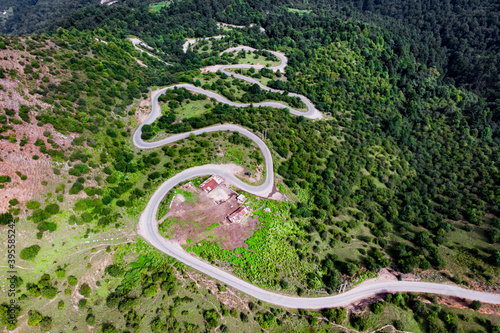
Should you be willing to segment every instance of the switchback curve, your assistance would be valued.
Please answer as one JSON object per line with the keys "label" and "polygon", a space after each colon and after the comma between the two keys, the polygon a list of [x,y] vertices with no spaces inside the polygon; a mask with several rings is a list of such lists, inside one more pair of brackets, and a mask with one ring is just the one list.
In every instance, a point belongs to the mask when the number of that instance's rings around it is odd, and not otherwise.
{"label": "switchback curve", "polygon": [[[476,300],[486,303],[500,304],[500,294],[481,292],[466,289],[453,285],[424,282],[396,281],[387,282],[367,281],[344,293],[334,296],[311,298],[289,296],[263,289],[249,283],[206,262],[189,254],[178,244],[164,238],[159,234],[156,216],[158,209],[163,197],[178,184],[193,178],[214,174],[218,174],[237,187],[245,191],[259,196],[266,197],[271,193],[274,182],[274,174],[272,156],[264,142],[253,133],[237,125],[228,124],[209,127],[191,132],[174,135],[155,142],[144,142],[141,138],[141,129],[144,124],[151,124],[161,113],[157,98],[168,89],[173,89],[177,86],[198,93],[202,93],[214,98],[220,102],[235,106],[247,106],[246,104],[231,102],[218,94],[187,84],[182,84],[157,90],[152,93],[152,112],[136,131],[133,138],[134,146],[143,149],[148,149],[162,146],[185,138],[192,134],[198,135],[204,132],[210,132],[223,130],[236,131],[249,138],[257,144],[264,156],[266,167],[266,178],[263,184],[255,186],[244,183],[225,169],[223,165],[216,165],[210,164],[187,169],[177,174],[166,181],[155,191],[139,219],[138,232],[148,242],[159,250],[193,268],[241,291],[260,300],[276,305],[291,308],[315,309],[345,306],[379,293],[400,292],[432,293]],[[306,103],[309,111],[305,113],[291,109],[290,112],[295,115],[301,115],[308,118],[320,118],[319,113],[312,104],[312,108]],[[253,104],[257,105],[285,108],[283,104],[272,102]],[[243,68],[236,65],[230,65],[230,68]],[[246,81],[251,82],[252,78],[244,77]],[[228,66],[222,66],[222,70],[228,69]]]}

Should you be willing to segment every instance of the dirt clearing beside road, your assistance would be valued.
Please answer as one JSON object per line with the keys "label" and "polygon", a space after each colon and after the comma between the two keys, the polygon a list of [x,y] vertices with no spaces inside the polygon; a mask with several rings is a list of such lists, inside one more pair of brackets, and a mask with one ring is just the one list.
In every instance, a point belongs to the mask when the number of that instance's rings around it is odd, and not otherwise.
{"label": "dirt clearing beside road", "polygon": [[253,219],[250,213],[238,223],[231,223],[225,218],[241,206],[237,201],[238,194],[229,188],[227,184],[223,183],[215,188],[212,192],[208,193],[194,186],[190,186],[183,189],[182,193],[177,194],[174,198],[167,214],[165,215],[166,223],[172,223],[171,228],[172,239],[178,242],[182,245],[186,245],[190,243],[196,243],[204,239],[210,239],[215,241],[221,245],[225,249],[232,250],[237,247],[247,247],[245,240],[251,237],[258,224],[258,218]]}

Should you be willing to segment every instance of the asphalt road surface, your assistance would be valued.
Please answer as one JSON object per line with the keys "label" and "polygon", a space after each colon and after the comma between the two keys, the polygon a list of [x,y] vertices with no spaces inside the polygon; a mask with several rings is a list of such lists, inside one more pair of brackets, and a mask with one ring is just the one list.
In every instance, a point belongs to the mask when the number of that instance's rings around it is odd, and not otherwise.
{"label": "asphalt road surface", "polygon": [[[274,176],[272,156],[269,149],[263,141],[253,133],[239,126],[230,124],[225,124],[205,128],[187,133],[177,134],[155,142],[144,142],[141,138],[141,125],[134,134],[133,141],[137,148],[148,149],[158,147],[175,142],[192,134],[198,135],[204,132],[223,131],[234,131],[238,132],[254,141],[261,150],[264,157],[266,168],[266,178],[263,184],[255,186],[244,183],[223,166],[210,164],[187,169],[170,178],[161,185],[152,196],[145,209],[139,219],[138,231],[143,238],[159,250],[193,268],[260,300],[276,305],[291,308],[315,309],[346,306],[359,300],[379,293],[400,292],[432,293],[481,301],[485,303],[500,304],[500,294],[481,292],[466,289],[453,285],[424,282],[394,281],[366,281],[346,292],[335,296],[312,298],[288,296],[260,288],[218,268],[188,253],[178,244],[162,237],[158,230],[157,211],[162,198],[173,188],[178,184],[193,178],[215,174],[222,176],[225,180],[246,192],[260,196],[266,197],[272,192],[274,181]],[[197,93],[202,93],[223,103],[239,107],[245,106],[249,104],[232,102],[220,95],[188,84],[176,85]],[[153,91],[152,96],[152,112],[142,124],[150,124],[161,115],[161,110],[158,104],[158,96],[162,94],[168,89],[175,89],[174,86]],[[316,119],[322,116],[309,101],[307,113],[289,109],[292,114]],[[254,104],[279,108],[286,108],[282,104],[274,102],[265,102]],[[232,65],[232,69],[250,65]],[[245,77],[248,82],[253,79]]]}

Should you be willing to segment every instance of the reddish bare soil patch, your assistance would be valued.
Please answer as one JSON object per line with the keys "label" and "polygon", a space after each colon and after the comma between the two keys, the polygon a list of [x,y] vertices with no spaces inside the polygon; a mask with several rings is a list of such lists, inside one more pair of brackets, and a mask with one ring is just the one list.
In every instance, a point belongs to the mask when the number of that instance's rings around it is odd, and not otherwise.
{"label": "reddish bare soil patch", "polygon": [[[61,181],[62,176],[53,175],[53,162],[51,157],[40,152],[40,148],[33,145],[37,139],[43,139],[47,149],[52,148],[42,132],[49,131],[52,135],[52,139],[62,150],[70,146],[71,142],[78,135],[72,133],[67,136],[63,136],[55,131],[52,125],[38,126],[35,118],[38,110],[43,110],[50,106],[40,100],[41,96],[37,94],[31,95],[29,91],[31,86],[39,86],[42,77],[50,77],[50,82],[57,82],[54,78],[50,76],[48,67],[39,61],[41,67],[35,70],[41,78],[37,80],[33,79],[31,74],[24,74],[24,67],[20,63],[28,64],[35,58],[27,52],[7,49],[0,51],[0,65],[6,74],[4,78],[0,80],[3,89],[0,90],[0,110],[7,108],[15,111],[15,116],[8,116],[20,120],[19,111],[21,105],[28,105],[31,109],[29,114],[30,123],[23,122],[19,124],[15,124],[10,121],[7,125],[12,126],[12,130],[7,130],[1,134],[6,137],[16,134],[16,143],[5,139],[0,141],[0,175],[6,175],[11,177],[11,183],[4,183],[5,187],[0,190],[0,211],[6,211],[8,207],[8,201],[15,198],[22,202],[30,200],[37,194],[46,191],[41,181],[46,181],[50,184],[56,184]],[[16,73],[16,77],[12,78],[7,74],[13,69]],[[16,171],[27,176],[27,180],[22,180]],[[21,148],[20,141],[27,138],[27,143]],[[34,155],[38,156],[39,160],[33,160]]]}
{"label": "reddish bare soil patch", "polygon": [[[464,310],[471,310],[470,304],[472,302],[464,299],[448,296],[443,296],[439,295],[441,296],[437,296],[437,304],[443,305]],[[490,315],[500,316],[500,309],[497,305],[487,304],[482,304],[481,308],[477,311],[483,314]],[[431,302],[427,299],[423,297],[419,297],[420,300],[425,303],[430,304]]]}
{"label": "reddish bare soil patch", "polygon": [[[225,218],[241,206],[236,199],[237,193],[228,188],[225,184],[221,184],[215,190],[208,194],[198,188],[192,186],[184,189],[197,197],[196,203],[191,203],[183,197],[179,195],[175,197],[169,211],[165,217],[174,217],[181,221],[173,226],[173,235],[172,239],[182,244],[187,244],[187,238],[191,239],[195,243],[212,236],[223,248],[232,250],[238,247],[247,247],[245,240],[251,237],[258,224],[258,219],[252,219],[250,213],[238,223],[231,223]],[[210,230],[206,229],[215,223],[219,223],[219,226]]]}
{"label": "reddish bare soil patch", "polygon": [[137,120],[139,124],[143,122],[149,115],[151,112],[151,105],[150,94],[148,94],[148,97],[140,102],[135,112],[136,112]]}

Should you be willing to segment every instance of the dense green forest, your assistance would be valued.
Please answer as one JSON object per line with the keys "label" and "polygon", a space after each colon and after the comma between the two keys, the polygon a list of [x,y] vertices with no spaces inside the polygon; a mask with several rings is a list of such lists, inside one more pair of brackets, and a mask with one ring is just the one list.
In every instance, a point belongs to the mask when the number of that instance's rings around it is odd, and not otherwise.
{"label": "dense green forest", "polygon": [[73,1],[55,0],[2,0],[0,3],[0,10],[5,10],[12,7],[14,14],[8,18],[4,27],[0,27],[0,32],[7,33],[25,34],[34,32],[46,26],[47,24],[81,8],[94,4],[99,4],[101,0],[77,0]]}
{"label": "dense green forest", "polygon": [[[498,331],[498,326],[483,317],[470,324],[470,316],[439,307],[432,296],[426,306],[416,295],[390,295],[360,314],[339,309],[296,313],[251,302],[239,310],[229,307],[189,277],[194,273],[138,240],[96,248],[78,247],[83,239],[119,234],[121,229],[133,229],[149,197],[162,182],[188,167],[210,163],[210,158],[201,153],[211,139],[233,145],[245,144],[237,135],[194,137],[160,149],[139,151],[130,142],[140,118],[139,105],[150,95],[150,88],[184,82],[220,93],[230,99],[251,102],[281,100],[300,107],[300,101],[284,94],[266,93],[257,86],[239,82],[224,74],[201,75],[200,67],[238,61],[219,54],[229,43],[285,52],[289,60],[284,74],[275,75],[265,68],[246,72],[271,87],[307,96],[327,118],[316,121],[290,115],[287,111],[263,107],[234,108],[179,89],[160,96],[165,112],[154,124],[143,128],[142,137],[149,140],[158,134],[180,133],[220,123],[238,124],[259,133],[267,131],[267,143],[273,152],[279,188],[291,198],[287,203],[267,203],[272,213],[262,214],[262,226],[248,241],[250,249],[235,253],[207,240],[194,252],[210,262],[234,269],[233,273],[266,288],[299,295],[332,294],[344,282],[356,282],[389,267],[402,274],[427,271],[438,272],[458,284],[492,287],[499,283],[500,247],[500,136],[498,100],[498,28],[494,4],[468,3],[412,7],[404,2],[348,2],[341,8],[318,0],[306,4],[281,1],[176,1],[154,12],[146,1],[130,0],[110,6],[91,5],[76,12],[61,6],[61,21],[50,22],[42,15],[30,31],[23,21],[10,21],[10,32],[43,31],[29,36],[1,36],[0,51],[21,54],[17,69],[0,68],[0,78],[29,86],[25,94],[38,98],[47,108],[22,105],[17,112],[7,108],[0,112],[1,140],[24,147],[28,140],[15,135],[15,125],[54,126],[34,141],[33,161],[47,154],[62,182],[36,200],[9,202],[9,211],[1,216],[1,224],[21,222],[30,243],[22,244],[21,259],[36,268],[36,276],[23,275],[18,287],[20,294],[18,316],[28,313],[28,325],[48,330],[60,319],[67,301],[78,291],[78,309],[84,314],[76,328],[98,325],[102,331],[115,332],[115,327],[134,330],[147,323],[152,331],[179,330],[241,329],[242,322],[256,329],[290,330],[298,322],[305,332],[318,324],[327,331],[332,322],[360,330],[378,329],[375,316],[394,312],[401,316],[390,322],[398,329],[444,332],[475,324],[490,332]],[[46,240],[80,253],[79,264],[91,271],[93,255],[109,255],[97,282],[84,279],[83,267],[62,261]],[[181,51],[185,38],[211,36],[226,33],[227,38],[209,43],[205,50]],[[155,49],[158,56],[174,65],[168,66],[134,49],[127,36],[135,34]],[[188,118],[179,118],[179,108],[192,102],[205,103],[203,112]],[[64,293],[50,315],[36,307],[56,297],[58,290]],[[59,147],[52,139],[57,134],[76,134],[69,147]],[[219,21],[256,27],[223,31],[216,26]],[[156,309],[140,311],[153,298]],[[0,175],[2,184],[11,183],[13,177]],[[63,236],[77,234],[75,245]],[[384,16],[392,16],[390,23],[383,23]],[[217,284],[218,291],[225,292],[227,287]]]}
{"label": "dense green forest", "polygon": [[[293,28],[300,31],[304,21],[319,20],[325,24],[325,18],[347,20],[351,19],[363,21],[383,28],[396,37],[395,49],[408,49],[418,61],[439,71],[441,80],[449,84],[455,84],[484,97],[491,114],[486,120],[499,121],[499,79],[500,11],[497,4],[492,0],[447,2],[443,4],[431,1],[415,3],[411,1],[362,1],[346,0],[338,1],[333,4],[327,1],[295,2],[291,4],[286,1],[258,1],[242,2],[224,1],[184,2],[176,2],[149,17],[149,2],[129,0],[109,6],[95,5],[75,15],[68,15],[76,8],[92,5],[92,1],[65,2],[61,5],[56,1],[14,2],[14,9],[17,14],[7,22],[5,31],[12,33],[27,33],[42,29],[49,25],[67,27],[74,24],[78,28],[93,28],[97,25],[108,26],[115,20],[122,22],[119,26],[161,44],[169,54],[175,54],[172,45],[186,33],[191,37],[214,34],[214,22],[191,20],[192,15],[237,24],[259,24],[268,29],[271,37],[279,30]],[[285,9],[293,6],[313,11],[300,20],[296,20],[297,15],[292,15]],[[136,14],[149,20],[140,20],[140,25],[132,24]],[[54,25],[54,20],[62,17],[64,23],[59,22]],[[169,30],[168,38],[159,37]],[[278,30],[272,29],[273,25],[279,26]],[[193,12],[193,8],[198,8],[198,13]]]}
{"label": "dense green forest", "polygon": [[351,9],[355,12],[359,11],[364,14],[358,17],[364,20],[373,22],[396,34],[406,35],[413,40],[412,50],[418,61],[439,68],[445,77],[446,82],[455,84],[459,87],[463,87],[486,98],[494,116],[494,121],[498,122],[500,117],[499,107],[500,75],[500,59],[498,55],[500,50],[500,8],[498,2],[492,0],[476,1],[447,1],[443,2],[429,1],[402,1],[384,0],[380,1],[364,0],[341,0],[336,3],[341,6]]}
{"label": "dense green forest", "polygon": [[[314,9],[312,13],[304,16],[289,13],[280,1],[268,4],[264,1],[237,3],[230,1],[203,2],[185,1],[181,5],[177,2],[152,15],[148,12],[148,6],[144,4],[137,9],[125,6],[103,7],[90,7],[77,14],[71,15],[58,24],[66,28],[73,26],[79,29],[106,26],[123,28],[133,34],[140,35],[151,45],[164,51],[171,57],[181,57],[185,65],[196,63],[196,59],[191,59],[192,54],[183,55],[180,46],[186,37],[196,37],[216,35],[216,20],[225,22],[243,24],[256,23],[263,26],[269,39],[268,43],[263,43],[257,27],[251,28],[247,37],[252,46],[271,47],[291,44],[305,53],[319,46],[324,46],[341,36],[341,30],[348,29],[346,22],[356,22],[360,29],[370,31],[372,35],[383,35],[390,48],[398,57],[408,54],[426,66],[436,68],[437,79],[443,84],[456,84],[483,97],[476,106],[468,108],[463,112],[475,123],[480,122],[481,131],[485,126],[496,132],[499,118],[498,89],[498,11],[492,10],[482,10],[467,19],[476,22],[481,19],[480,13],[487,13],[488,16],[481,25],[460,21],[460,23],[471,27],[472,31],[463,37],[460,28],[451,29],[452,25],[468,12],[455,15],[449,14],[452,18],[440,20],[436,18],[441,13],[436,13],[429,19],[436,23],[437,27],[428,24],[423,28],[397,21],[386,25],[378,24],[381,18],[373,17],[366,19],[355,14],[355,9],[337,7],[314,1],[309,7]],[[138,25],[134,23],[137,17],[144,16],[149,18]],[[207,20],[196,20],[194,26],[192,20],[202,14]],[[269,8],[265,16],[257,9]],[[469,8],[466,4],[447,8]],[[131,0],[129,6],[138,5]]]}

